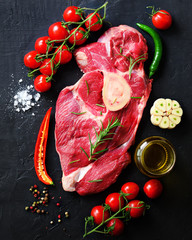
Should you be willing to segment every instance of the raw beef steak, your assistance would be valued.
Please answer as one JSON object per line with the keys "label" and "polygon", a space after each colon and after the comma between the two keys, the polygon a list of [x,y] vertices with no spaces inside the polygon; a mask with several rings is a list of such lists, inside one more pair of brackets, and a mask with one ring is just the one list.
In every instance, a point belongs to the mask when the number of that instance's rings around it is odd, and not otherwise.
{"label": "raw beef steak", "polygon": [[[107,31],[99,38],[98,42],[80,48],[74,53],[79,66],[85,74],[82,77],[75,85],[64,88],[59,95],[56,106],[56,123],[55,130],[56,148],[59,155],[63,173],[62,182],[64,190],[69,191],[76,191],[81,195],[93,194],[104,190],[117,180],[117,178],[121,172],[131,161],[130,155],[127,151],[134,142],[136,133],[140,120],[151,90],[151,80],[149,80],[144,71],[144,62],[147,58],[147,49],[146,41],[143,37],[137,30],[127,26],[123,25],[111,28]],[[113,110],[109,110],[110,106],[120,103],[116,100],[122,97],[129,99],[121,109]],[[119,96],[107,106],[104,95],[110,98],[113,94]],[[129,65],[134,62],[135,60],[135,65]],[[125,95],[121,97],[121,92]]]}

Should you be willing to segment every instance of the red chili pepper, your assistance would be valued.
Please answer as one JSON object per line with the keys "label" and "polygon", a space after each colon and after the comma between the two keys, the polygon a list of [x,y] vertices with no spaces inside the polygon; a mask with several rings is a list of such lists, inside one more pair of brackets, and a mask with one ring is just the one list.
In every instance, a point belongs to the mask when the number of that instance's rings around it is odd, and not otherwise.
{"label": "red chili pepper", "polygon": [[49,185],[53,185],[54,184],[52,180],[48,174],[46,170],[45,161],[46,152],[46,148],[48,136],[49,124],[52,107],[47,112],[43,120],[39,131],[35,148],[34,161],[36,173],[40,181],[41,181],[45,184]]}

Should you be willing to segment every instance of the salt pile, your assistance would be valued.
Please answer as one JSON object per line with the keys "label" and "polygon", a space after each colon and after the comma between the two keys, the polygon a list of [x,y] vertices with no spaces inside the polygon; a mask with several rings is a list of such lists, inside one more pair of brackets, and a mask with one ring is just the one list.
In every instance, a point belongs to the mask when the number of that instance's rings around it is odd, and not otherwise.
{"label": "salt pile", "polygon": [[31,91],[32,91],[33,87],[33,85],[29,85],[31,86],[28,86],[24,89],[18,91],[14,96],[14,102],[13,102],[15,110],[18,112],[22,111],[24,112],[30,109],[34,106],[36,105],[39,100],[41,95],[38,93],[33,94]]}

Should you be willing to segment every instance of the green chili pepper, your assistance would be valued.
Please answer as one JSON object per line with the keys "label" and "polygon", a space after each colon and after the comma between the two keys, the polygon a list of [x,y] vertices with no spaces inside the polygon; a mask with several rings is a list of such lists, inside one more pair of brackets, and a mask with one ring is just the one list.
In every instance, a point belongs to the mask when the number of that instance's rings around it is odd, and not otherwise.
{"label": "green chili pepper", "polygon": [[154,57],[149,69],[150,70],[149,75],[149,79],[153,74],[154,76],[154,74],[158,68],[162,55],[162,42],[159,35],[155,30],[148,26],[143,24],[137,23],[138,28],[139,27],[143,30],[147,32],[153,39],[155,47],[155,50]]}

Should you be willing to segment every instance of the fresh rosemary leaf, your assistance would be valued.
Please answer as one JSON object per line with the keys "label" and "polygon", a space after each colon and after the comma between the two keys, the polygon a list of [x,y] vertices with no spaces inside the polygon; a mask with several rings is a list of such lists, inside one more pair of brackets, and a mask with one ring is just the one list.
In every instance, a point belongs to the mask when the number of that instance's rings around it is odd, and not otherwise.
{"label": "fresh rosemary leaf", "polygon": [[102,179],[96,179],[98,180],[93,180],[87,181],[91,183],[94,182],[102,182],[104,180]]}
{"label": "fresh rosemary leaf", "polygon": [[89,157],[85,150],[81,147],[79,148],[84,152],[87,157],[88,159]]}
{"label": "fresh rosemary leaf", "polygon": [[85,80],[87,88],[87,95],[89,95],[89,86],[87,80]]}
{"label": "fresh rosemary leaf", "polygon": [[141,99],[143,97],[131,97],[131,99]]}
{"label": "fresh rosemary leaf", "polygon": [[100,104],[96,104],[97,106],[105,108],[105,106]]}
{"label": "fresh rosemary leaf", "polygon": [[89,138],[90,146],[90,157],[83,148],[81,148],[84,153],[85,153],[89,160],[89,161],[94,160],[95,160],[94,155],[96,155],[103,152],[107,151],[108,149],[106,148],[96,152],[95,151],[98,146],[102,144],[106,141],[108,140],[112,140],[113,139],[108,136],[116,133],[114,133],[109,132],[114,128],[120,126],[122,126],[117,118],[113,121],[113,116],[111,120],[108,120],[108,124],[106,128],[105,129],[101,120],[102,129],[101,127],[99,134],[94,127],[93,127],[95,131],[96,137],[95,143],[92,143],[91,139],[90,134],[88,134]]}
{"label": "fresh rosemary leaf", "polygon": [[76,162],[79,162],[81,160],[79,159],[77,160],[75,160],[68,163],[71,164]]}
{"label": "fresh rosemary leaf", "polygon": [[87,112],[78,112],[80,113],[76,112],[71,112],[72,114],[79,115],[85,114]]}
{"label": "fresh rosemary leaf", "polygon": [[100,115],[102,115],[102,111],[100,111]]}

